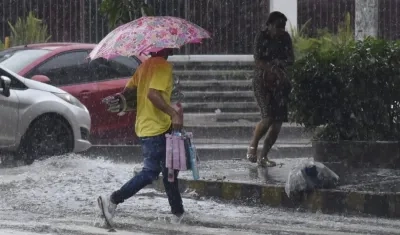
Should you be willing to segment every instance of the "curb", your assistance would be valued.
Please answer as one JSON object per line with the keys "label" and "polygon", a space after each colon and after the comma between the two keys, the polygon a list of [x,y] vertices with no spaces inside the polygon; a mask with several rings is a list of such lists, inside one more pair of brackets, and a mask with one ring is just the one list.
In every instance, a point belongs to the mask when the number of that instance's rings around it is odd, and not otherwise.
{"label": "curb", "polygon": [[[295,201],[288,198],[284,190],[284,186],[270,185],[249,184],[233,182],[197,180],[199,181],[183,179],[179,179],[180,188],[182,192],[188,189],[194,190],[200,197],[211,197],[227,201],[238,201],[252,204],[256,203],[273,207],[298,208],[300,207],[312,212],[320,212],[328,214],[336,213],[343,214],[357,214],[370,215],[388,218],[400,218],[400,193],[379,193],[359,191],[354,192],[337,190],[318,190],[309,194],[305,194]],[[164,190],[162,179],[159,179],[153,182],[154,188],[158,190]]]}
{"label": "curb", "polygon": [[[95,145],[80,154],[87,156],[105,156],[110,158],[113,160],[128,162],[140,162],[143,160],[140,145]],[[245,157],[247,152],[247,145],[243,147],[224,144],[218,145],[203,145],[197,144],[196,147],[201,161],[216,160],[226,160],[241,159]],[[273,146],[269,155],[272,159],[287,158],[291,158],[308,157],[312,155],[312,149],[310,145],[303,144],[293,145],[291,144],[287,146]]]}

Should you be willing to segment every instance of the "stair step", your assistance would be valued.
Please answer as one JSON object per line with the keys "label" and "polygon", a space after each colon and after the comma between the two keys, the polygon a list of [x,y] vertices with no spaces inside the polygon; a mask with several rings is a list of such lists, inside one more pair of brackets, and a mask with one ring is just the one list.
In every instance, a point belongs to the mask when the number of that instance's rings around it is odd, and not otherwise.
{"label": "stair step", "polygon": [[257,123],[260,119],[260,113],[258,112],[251,112],[247,113],[241,112],[237,112],[207,113],[189,113],[185,111],[184,114],[185,124],[190,123],[204,123],[204,125],[207,125],[211,123],[224,122],[241,122],[239,123],[248,122],[252,122]]}
{"label": "stair step", "polygon": [[168,60],[174,65],[174,70],[207,70],[211,69],[218,70],[241,70],[245,69],[249,70],[253,70],[254,66],[254,59],[253,55],[175,55],[168,58]]}
{"label": "stair step", "polygon": [[176,70],[172,73],[175,75],[200,75],[204,76],[217,75],[232,75],[239,74],[243,75],[252,74],[253,72],[253,70],[214,70],[207,69],[203,70]]}
{"label": "stair step", "polygon": [[205,70],[209,69],[216,70],[250,70],[254,69],[254,62],[173,62],[172,65],[173,63],[174,70]]}
{"label": "stair step", "polygon": [[[219,123],[209,124],[197,123],[199,124],[194,123],[185,125],[185,130],[194,133],[194,139],[229,139],[233,141],[248,141],[251,139],[256,123],[248,122],[238,123],[228,122],[223,123]],[[311,132],[307,132],[305,128],[301,126],[298,126],[287,123],[284,123],[279,134],[278,141],[287,142],[294,142],[300,140],[303,142],[306,140],[311,140],[313,133]]]}
{"label": "stair step", "polygon": [[254,63],[254,56],[250,54],[246,55],[210,55],[198,54],[196,55],[174,55],[169,57],[168,60],[173,63],[210,63],[214,64],[221,63]]}
{"label": "stair step", "polygon": [[[208,144],[204,145],[195,143],[198,155],[199,155],[200,161],[215,160],[245,159],[247,151],[248,144],[236,145],[238,144],[214,144],[212,145]],[[81,154],[94,157],[103,156],[108,156],[114,160],[134,162],[140,162],[143,160],[141,148],[137,145],[120,145],[122,146],[114,145],[95,145]],[[272,148],[268,156],[272,159],[309,157],[313,155],[313,147],[309,144],[281,144],[277,143]],[[258,149],[261,150],[261,144]]]}
{"label": "stair step", "polygon": [[[213,112],[214,113],[208,112],[187,112],[185,109],[185,123],[202,123],[205,125],[207,125],[211,123],[232,122],[237,123],[256,123],[260,121],[261,115],[260,117],[260,112],[223,112],[219,113]],[[289,122],[291,121],[289,117]]]}
{"label": "stair step", "polygon": [[254,56],[252,55],[175,55],[168,58],[168,61],[175,65],[182,64],[194,65],[197,64],[205,64],[211,66],[215,64],[238,65],[242,64],[245,65],[249,65],[254,64]]}
{"label": "stair step", "polygon": [[251,91],[243,91],[239,92],[235,91],[194,91],[190,92],[183,92],[186,98],[187,97],[212,97],[216,96],[225,97],[232,97],[236,96],[245,97],[253,97],[253,92]]}
{"label": "stair step", "polygon": [[184,109],[184,112],[196,113],[201,112],[216,112],[214,111],[219,110],[222,112],[256,112],[260,110],[255,102],[206,102],[208,103],[200,102],[186,102],[182,104]]}
{"label": "stair step", "polygon": [[253,75],[253,71],[251,70],[225,70],[227,71],[219,70],[184,70],[180,71],[178,70],[173,73],[174,77],[182,81],[185,80],[219,80],[250,80]]}
{"label": "stair step", "polygon": [[[196,145],[229,145],[233,145],[237,147],[246,146],[247,148],[250,142],[250,139],[224,139],[220,138],[220,139],[215,138],[213,139],[209,138],[203,139],[205,138],[194,138],[193,140]],[[310,145],[312,140],[308,139],[284,139],[282,140],[277,140],[276,143],[278,145]],[[260,140],[259,146],[262,147],[262,144]]]}
{"label": "stair step", "polygon": [[224,112],[222,113],[218,113],[216,116],[216,121],[220,122],[233,121],[245,120],[247,121],[256,122],[260,120],[261,116],[259,112],[248,112],[244,113],[242,112],[234,113],[228,112],[230,113]]}
{"label": "stair step", "polygon": [[182,92],[184,96],[184,101],[187,102],[242,102],[246,102],[244,101],[250,102],[254,101],[254,96],[252,91],[222,91],[224,92],[218,91],[192,91],[190,92]]}
{"label": "stair step", "polygon": [[225,91],[229,90],[238,91],[252,91],[252,81],[250,80],[217,80],[214,79],[210,80],[184,80],[180,81],[180,89],[183,91]]}
{"label": "stair step", "polygon": [[182,70],[190,71],[193,70],[204,70],[208,69],[219,70],[233,70],[237,69],[244,70],[250,70],[254,69],[254,64],[242,63],[173,63],[173,67],[175,71]]}

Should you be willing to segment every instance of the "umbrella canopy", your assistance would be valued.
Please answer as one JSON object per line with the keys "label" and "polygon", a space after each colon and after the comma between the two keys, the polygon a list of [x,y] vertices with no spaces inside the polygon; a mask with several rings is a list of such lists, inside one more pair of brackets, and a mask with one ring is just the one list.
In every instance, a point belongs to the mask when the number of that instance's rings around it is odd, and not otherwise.
{"label": "umbrella canopy", "polygon": [[210,33],[201,27],[186,20],[180,18],[168,16],[146,16],[120,26],[108,34],[93,50],[88,57],[93,60],[102,57],[102,58],[109,59],[117,55],[126,56],[130,56],[144,54],[148,54],[151,52],[157,52],[165,48],[179,48],[184,45],[190,43],[201,43],[203,39],[210,38]]}

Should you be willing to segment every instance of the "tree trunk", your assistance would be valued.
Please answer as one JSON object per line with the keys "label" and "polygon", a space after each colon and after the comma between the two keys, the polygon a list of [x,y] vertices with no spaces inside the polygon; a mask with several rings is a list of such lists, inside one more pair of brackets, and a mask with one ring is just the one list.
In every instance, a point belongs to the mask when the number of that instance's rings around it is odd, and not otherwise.
{"label": "tree trunk", "polygon": [[374,37],[378,37],[378,30],[379,26],[378,22],[379,18],[379,0],[355,0],[355,36],[356,40],[362,40],[368,36]]}

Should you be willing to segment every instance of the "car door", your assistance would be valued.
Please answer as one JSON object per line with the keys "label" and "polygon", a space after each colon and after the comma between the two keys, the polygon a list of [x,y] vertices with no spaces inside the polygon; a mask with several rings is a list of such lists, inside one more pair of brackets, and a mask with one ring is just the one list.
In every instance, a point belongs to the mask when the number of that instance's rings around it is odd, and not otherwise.
{"label": "car door", "polygon": [[[11,146],[15,144],[19,121],[19,100],[13,86],[14,82],[19,82],[17,81],[13,82],[14,78],[5,75],[11,79],[11,88],[9,97],[4,96],[2,93],[2,89],[0,86],[0,92],[1,90],[0,97],[0,147],[6,147]],[[0,69],[0,76],[3,75]]]}
{"label": "car door", "polygon": [[87,50],[74,50],[57,54],[38,66],[31,72],[28,73],[30,77],[37,75],[46,75],[50,80],[50,84],[58,87],[66,91],[77,98],[79,100],[87,107],[90,113],[92,121],[91,134],[96,133],[99,122],[98,110],[101,102],[97,93],[98,89],[96,82],[91,81],[92,76],[87,59],[88,54]]}
{"label": "car door", "polygon": [[[139,64],[139,60],[134,57],[125,57],[119,56],[109,60],[106,60],[101,58],[90,62],[90,67],[94,75],[93,79],[96,80],[98,89],[99,95],[102,98],[109,96],[122,91],[130,78],[131,78]],[[102,139],[109,140],[108,143],[135,143],[137,140],[134,129],[136,117],[136,113],[132,112],[127,113],[123,116],[119,116],[114,113],[104,112],[106,107],[104,105],[102,112],[102,117],[99,126],[99,133]]]}

